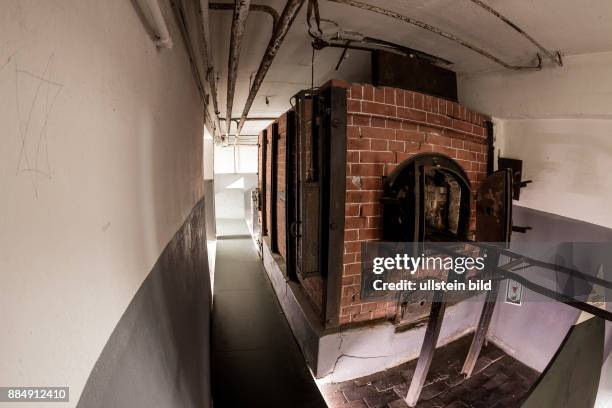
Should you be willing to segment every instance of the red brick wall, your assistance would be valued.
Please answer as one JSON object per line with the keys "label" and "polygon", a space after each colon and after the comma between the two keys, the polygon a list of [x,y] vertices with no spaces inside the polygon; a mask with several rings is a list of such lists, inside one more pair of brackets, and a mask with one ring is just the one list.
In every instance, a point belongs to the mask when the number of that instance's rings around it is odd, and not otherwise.
{"label": "red brick wall", "polygon": [[[483,122],[489,118],[478,113],[470,111],[456,103],[410,91],[386,87],[376,88],[370,85],[353,84],[348,92],[347,111],[347,182],[345,218],[344,262],[340,314],[340,324],[394,317],[396,313],[396,302],[362,302],[359,297],[361,276],[360,251],[361,242],[380,239],[382,209],[379,201],[382,194],[382,177],[389,175],[399,163],[420,152],[437,152],[445,154],[456,160],[466,172],[474,190],[478,189],[480,183],[486,175],[486,132]],[[471,230],[475,229],[475,208],[472,202]]]}

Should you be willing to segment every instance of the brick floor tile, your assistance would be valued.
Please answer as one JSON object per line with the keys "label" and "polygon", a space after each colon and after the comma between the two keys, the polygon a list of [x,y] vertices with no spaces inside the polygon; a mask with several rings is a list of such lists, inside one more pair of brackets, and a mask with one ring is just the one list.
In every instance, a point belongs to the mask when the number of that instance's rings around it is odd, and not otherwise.
{"label": "brick floor tile", "polygon": [[[463,362],[471,341],[471,336],[464,337],[436,350],[426,382],[427,386],[422,389],[417,408],[518,408],[532,386],[538,377],[538,373],[509,356],[492,344],[483,349],[476,367],[482,369],[466,379],[460,372]],[[405,397],[416,366],[416,359],[387,370],[354,380],[330,385],[336,392],[336,394],[324,387],[324,394],[334,396],[334,405],[330,408],[363,408],[380,407],[393,408],[406,407]],[[338,396],[351,401],[343,405]]]}
{"label": "brick floor tile", "polygon": [[406,380],[398,373],[391,373],[390,375],[373,383],[373,385],[379,392],[388,390],[392,388],[397,385],[404,383]]}
{"label": "brick floor tile", "polygon": [[370,385],[365,386],[359,386],[352,388],[344,390],[342,392],[347,401],[353,401],[362,399],[368,396],[377,394],[376,388]]}
{"label": "brick floor tile", "polygon": [[365,397],[364,400],[368,408],[380,408],[385,407],[391,402],[399,399],[398,395],[392,390],[382,392],[378,393],[372,396]]}

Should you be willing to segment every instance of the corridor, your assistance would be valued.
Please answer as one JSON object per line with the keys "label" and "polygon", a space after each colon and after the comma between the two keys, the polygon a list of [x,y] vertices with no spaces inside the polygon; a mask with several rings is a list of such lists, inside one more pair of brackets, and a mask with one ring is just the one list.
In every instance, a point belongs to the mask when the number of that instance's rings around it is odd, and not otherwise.
{"label": "corridor", "polygon": [[326,407],[325,403],[310,373],[277,301],[270,283],[263,269],[244,219],[221,219],[217,221],[218,239],[212,324],[212,391],[215,408],[238,407]]}

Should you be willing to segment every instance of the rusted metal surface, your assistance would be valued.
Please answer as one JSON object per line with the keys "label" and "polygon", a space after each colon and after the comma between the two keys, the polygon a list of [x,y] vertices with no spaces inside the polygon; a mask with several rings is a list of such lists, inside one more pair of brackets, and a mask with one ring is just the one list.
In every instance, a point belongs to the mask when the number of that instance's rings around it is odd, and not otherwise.
{"label": "rusted metal surface", "polygon": [[509,169],[502,169],[489,176],[483,181],[478,193],[476,204],[477,218],[476,241],[481,242],[509,242],[512,229],[512,194],[513,188],[512,171]]}
{"label": "rusted metal surface", "polygon": [[319,231],[320,225],[320,181],[318,177],[318,170],[315,159],[319,153],[315,141],[318,137],[318,127],[316,123],[318,99],[314,96],[301,93],[297,96],[296,110],[298,117],[297,147],[298,151],[297,162],[298,169],[297,176],[298,205],[297,220],[297,271],[303,277],[319,275],[320,243]]}
{"label": "rusted metal surface", "polygon": [[[278,13],[272,6],[257,4],[253,4],[248,1],[239,1],[235,3],[209,3],[209,10],[230,11],[234,11],[234,15],[232,23],[232,39],[230,43],[230,55],[228,63],[228,96],[227,100],[228,114],[227,118],[231,116],[235,88],[240,45],[235,42],[235,25],[236,27],[239,41],[244,33],[244,22],[242,19],[246,20],[249,11],[264,12],[272,17],[272,30],[273,34],[278,23],[279,17]],[[215,116],[216,127],[221,133],[221,128],[220,121],[224,121],[219,115],[216,81],[213,66],[208,66],[206,76],[209,85]],[[226,129],[225,130],[226,136],[229,135],[231,124],[225,121]],[[208,59],[207,44],[204,40],[204,48],[203,52],[207,61]],[[277,118],[248,118],[246,120],[274,120]],[[241,14],[237,20],[236,9],[240,6]],[[232,118],[232,121],[239,121],[241,118]],[[248,6],[241,5],[248,2]],[[240,144],[236,139],[235,143]]]}
{"label": "rusted metal surface", "polygon": [[297,193],[296,178],[297,174],[296,163],[297,147],[296,136],[296,116],[295,111],[291,110],[287,114],[286,146],[285,169],[285,180],[286,202],[285,208],[286,226],[286,231],[285,235],[286,243],[286,267],[288,279],[297,280],[296,266],[296,232],[295,232],[297,216]]}
{"label": "rusted metal surface", "polygon": [[222,132],[219,118],[220,110],[219,112],[217,92],[216,81],[214,77],[214,69],[212,66],[208,68],[207,77],[210,89],[213,106],[214,114],[215,127],[220,134],[221,130]]}
{"label": "rusted metal surface", "polygon": [[497,17],[505,23],[523,36],[540,50],[546,57],[555,62],[558,66],[563,66],[563,63],[561,55],[559,51],[554,52],[549,50],[544,47],[526,32],[500,13],[491,7],[479,0],[470,0],[475,4],[486,10]]}
{"label": "rusted metal surface", "polygon": [[[249,9],[251,11],[262,12],[267,14],[271,16],[273,21],[272,29],[274,30],[278,23],[279,15],[277,11],[272,7],[267,5],[257,4],[250,4]],[[209,10],[215,10],[224,11],[234,10],[234,4],[230,3],[209,3]]]}
{"label": "rusted metal surface", "polygon": [[262,237],[268,234],[267,227],[267,206],[270,205],[267,201],[267,179],[269,176],[267,173],[267,166],[268,146],[268,133],[266,129],[262,130],[261,147],[260,145],[261,153],[261,187],[260,185],[261,193],[261,235]]}
{"label": "rusted metal surface", "polygon": [[323,123],[326,133],[324,140],[324,152],[323,163],[325,163],[322,175],[324,182],[324,200],[322,204],[325,216],[322,228],[326,236],[322,268],[325,278],[325,327],[335,327],[339,325],[339,317],[342,286],[346,189],[346,158],[347,152],[346,139],[347,103],[346,88],[332,87],[325,91],[327,102],[325,106]]}
{"label": "rusted metal surface", "polygon": [[430,54],[392,43],[368,37],[364,37],[364,40],[356,42],[351,40],[344,40],[339,42],[336,40],[326,40],[319,38],[314,39],[312,45],[315,49],[320,50],[327,47],[332,48],[352,49],[362,51],[371,51],[382,50],[404,56],[415,56],[419,58],[424,59],[433,63],[438,63],[446,65],[452,65],[452,62],[442,58],[434,56]]}
{"label": "rusted metal surface", "polygon": [[533,181],[531,180],[522,180],[522,160],[508,158],[498,157],[498,168],[501,169],[507,168],[512,170],[513,176],[513,200],[520,200],[520,194],[521,188],[525,187]]}
{"label": "rusted metal surface", "polygon": [[416,26],[458,43],[463,46],[491,60],[507,69],[514,70],[541,70],[542,66],[541,57],[537,54],[538,63],[533,66],[514,65],[506,62],[495,56],[491,53],[471,43],[441,29],[426,23],[384,8],[377,6],[353,0],[328,0],[339,4],[343,4],[384,15],[393,18],[397,19]]}
{"label": "rusted metal surface", "polygon": [[405,89],[439,97],[458,102],[456,73],[448,69],[434,65],[427,61],[420,58],[412,58],[384,51],[377,50],[373,52],[371,56],[372,76],[372,82],[374,86],[385,86]]}
{"label": "rusted metal surface", "polygon": [[271,245],[270,250],[275,253],[278,253],[278,241],[277,218],[278,182],[277,184],[278,176],[278,157],[279,153],[278,148],[279,131],[277,122],[272,124],[272,130],[270,142],[270,157],[271,161],[270,170],[271,187],[270,196],[270,209],[271,227],[269,232]]}
{"label": "rusted metal surface", "polygon": [[241,131],[251,107],[265,77],[285,37],[303,4],[305,0],[288,0],[279,19],[277,26],[272,37],[269,42],[266,50],[252,83],[248,97],[243,110],[236,134],[239,135]]}
{"label": "rusted metal surface", "polygon": [[[228,62],[227,99],[226,97],[226,117],[231,118],[237,75],[242,39],[244,35],[245,27],[249,11],[250,0],[236,0],[234,6],[231,30],[230,47]],[[226,135],[228,138],[231,127],[231,122],[226,122]]]}

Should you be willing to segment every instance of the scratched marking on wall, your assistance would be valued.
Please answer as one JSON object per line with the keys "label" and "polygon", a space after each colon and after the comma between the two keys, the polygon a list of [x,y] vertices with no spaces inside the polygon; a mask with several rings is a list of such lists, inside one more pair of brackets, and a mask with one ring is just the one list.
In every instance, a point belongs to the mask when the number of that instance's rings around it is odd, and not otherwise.
{"label": "scratched marking on wall", "polygon": [[20,68],[15,62],[15,93],[18,116],[20,147],[16,169],[16,175],[27,174],[33,186],[35,197],[38,197],[40,181],[53,179],[53,171],[49,155],[48,135],[47,134],[49,118],[63,85],[48,79],[54,56],[51,54],[41,74],[37,74]]}

